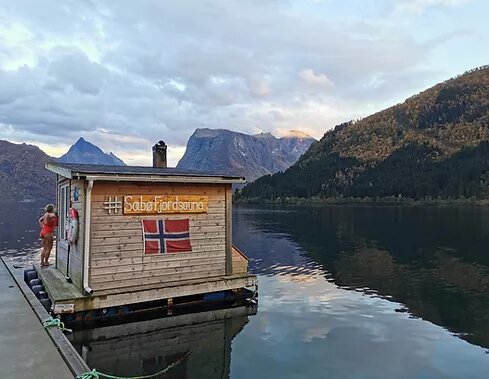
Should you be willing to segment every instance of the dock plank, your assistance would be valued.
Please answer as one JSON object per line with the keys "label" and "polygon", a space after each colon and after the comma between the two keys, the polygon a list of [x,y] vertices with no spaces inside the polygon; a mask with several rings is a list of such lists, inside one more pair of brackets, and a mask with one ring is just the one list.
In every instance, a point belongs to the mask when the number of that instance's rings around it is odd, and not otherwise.
{"label": "dock plank", "polygon": [[81,291],[72,283],[68,283],[68,282],[63,274],[53,266],[45,267],[42,268],[36,265],[37,270],[41,279],[42,279],[43,283],[46,283],[46,290],[53,302],[60,300],[75,298],[79,298],[84,296]]}
{"label": "dock plank", "polygon": [[54,378],[73,378],[74,376],[56,348],[47,332],[42,325],[17,284],[2,260],[0,264],[0,302],[2,306],[0,310],[0,365],[2,373],[2,378],[18,379],[43,378],[49,379]]}

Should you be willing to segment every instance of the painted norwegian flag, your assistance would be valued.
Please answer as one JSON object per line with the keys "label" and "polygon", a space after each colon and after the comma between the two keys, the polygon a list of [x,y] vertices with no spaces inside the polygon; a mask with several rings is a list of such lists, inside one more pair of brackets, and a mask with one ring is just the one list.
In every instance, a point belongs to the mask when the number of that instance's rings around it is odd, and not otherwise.
{"label": "painted norwegian flag", "polygon": [[189,219],[184,219],[182,220],[142,220],[142,224],[144,241],[144,254],[158,254],[188,252],[192,251],[189,232]]}

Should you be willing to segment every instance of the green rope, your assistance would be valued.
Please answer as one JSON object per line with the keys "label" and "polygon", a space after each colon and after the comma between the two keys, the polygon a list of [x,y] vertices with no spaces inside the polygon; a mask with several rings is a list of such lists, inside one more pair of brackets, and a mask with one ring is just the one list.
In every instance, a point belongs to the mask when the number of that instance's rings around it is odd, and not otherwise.
{"label": "green rope", "polygon": [[92,371],[88,372],[82,374],[77,376],[76,379],[99,379],[100,377],[98,373],[94,368]]}
{"label": "green rope", "polygon": [[162,370],[156,373],[149,375],[138,376],[132,377],[123,377],[105,374],[94,369],[91,371],[79,375],[74,379],[98,379],[102,378],[115,379],[150,379],[162,375],[166,374],[166,373],[185,359],[190,355],[191,351],[188,351],[185,355]]}
{"label": "green rope", "polygon": [[57,327],[58,328],[62,331],[65,332],[65,331],[71,333],[72,331],[71,329],[67,329],[62,321],[58,318],[56,318],[50,317],[50,318],[43,321],[42,323],[45,328],[53,327]]}

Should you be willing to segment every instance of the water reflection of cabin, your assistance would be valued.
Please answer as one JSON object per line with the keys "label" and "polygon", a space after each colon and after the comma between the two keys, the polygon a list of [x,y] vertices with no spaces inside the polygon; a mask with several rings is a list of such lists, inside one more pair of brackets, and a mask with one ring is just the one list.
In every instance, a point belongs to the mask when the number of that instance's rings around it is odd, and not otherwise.
{"label": "water reflection of cabin", "polygon": [[[238,290],[256,284],[256,277],[247,272],[247,259],[232,243],[232,184],[243,183],[245,178],[185,171],[166,167],[166,145],[160,143],[153,148],[153,167],[113,166],[56,163],[47,163],[45,168],[57,174],[57,202],[60,218],[57,240],[55,268],[41,269],[40,273],[48,293],[53,300],[55,312],[75,312],[231,290]],[[70,203],[78,217],[75,223],[70,216]],[[73,222],[79,230],[73,234]]]}
{"label": "water reflection of cabin", "polygon": [[247,324],[250,316],[256,313],[256,306],[240,306],[236,307],[141,321],[126,324],[106,326],[94,329],[77,330],[67,336],[88,365],[104,373],[126,377],[137,377],[156,373],[172,364],[178,363],[166,374],[157,377],[166,378],[208,379],[215,378],[229,378],[231,363],[231,345],[234,338]]}

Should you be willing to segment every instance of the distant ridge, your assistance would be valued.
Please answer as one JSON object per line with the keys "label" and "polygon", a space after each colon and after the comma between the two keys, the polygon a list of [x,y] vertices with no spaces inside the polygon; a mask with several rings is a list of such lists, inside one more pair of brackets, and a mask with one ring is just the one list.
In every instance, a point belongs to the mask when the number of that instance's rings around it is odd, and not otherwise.
{"label": "distant ridge", "polygon": [[[55,198],[55,175],[45,169],[45,163],[57,158],[51,157],[45,153],[37,146],[25,144],[17,144],[6,141],[0,140],[0,201],[38,201],[53,202]],[[57,160],[67,163],[82,163],[116,165],[124,165],[124,162],[111,153],[107,154],[97,147],[81,137],[74,145],[70,147],[69,151]]]}
{"label": "distant ridge", "polygon": [[446,81],[408,99],[402,103],[355,122],[349,122],[336,126],[334,130],[328,132],[316,143],[293,165],[286,172],[264,177],[245,187],[240,195],[245,198],[272,199],[320,197],[349,197],[360,198],[405,197],[414,199],[427,198],[440,198],[444,199],[463,198],[489,199],[489,66],[485,66]]}
{"label": "distant ridge", "polygon": [[0,192],[1,196],[0,201],[38,201],[53,202],[55,197],[55,175],[44,168],[45,161],[53,159],[36,146],[25,144],[17,144],[6,141],[0,140]]}
{"label": "distant ridge", "polygon": [[177,165],[177,168],[208,172],[214,172],[245,177],[248,181],[252,181],[261,176],[285,170],[299,158],[315,140],[304,133],[299,136],[293,135],[281,138],[277,138],[268,132],[255,135],[250,135],[223,129],[196,129],[187,144],[186,152]]}
{"label": "distant ridge", "polygon": [[100,148],[80,137],[76,143],[70,147],[67,153],[66,153],[58,159],[59,162],[68,163],[89,164],[112,165],[126,165],[123,161],[117,157],[112,153],[105,153]]}

